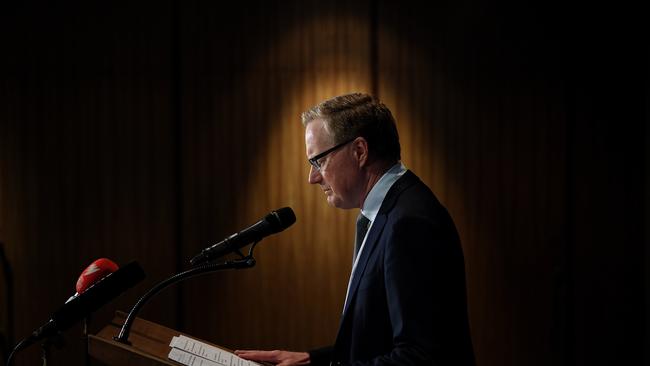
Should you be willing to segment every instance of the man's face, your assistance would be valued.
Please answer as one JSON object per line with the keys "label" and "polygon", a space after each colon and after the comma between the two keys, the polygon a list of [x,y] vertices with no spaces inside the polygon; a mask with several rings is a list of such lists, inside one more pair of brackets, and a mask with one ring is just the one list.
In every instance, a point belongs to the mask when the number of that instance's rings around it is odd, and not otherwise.
{"label": "man's face", "polygon": [[[360,207],[360,191],[362,187],[359,166],[350,144],[346,144],[319,160],[321,167],[320,171],[311,166],[308,180],[309,184],[319,184],[327,197],[328,204],[338,208],[348,209]],[[333,139],[325,128],[324,120],[316,119],[307,124],[305,132],[306,152],[308,158],[313,157],[335,146]]]}

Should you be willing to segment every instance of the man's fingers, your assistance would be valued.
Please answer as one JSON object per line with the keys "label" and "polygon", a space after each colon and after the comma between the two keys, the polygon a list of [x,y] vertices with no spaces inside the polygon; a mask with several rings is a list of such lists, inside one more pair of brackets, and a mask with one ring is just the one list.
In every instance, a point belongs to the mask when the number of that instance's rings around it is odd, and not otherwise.
{"label": "man's fingers", "polygon": [[295,352],[276,350],[270,351],[248,350],[236,350],[234,353],[238,356],[245,359],[255,361],[261,361],[274,363],[278,366],[289,366],[304,365],[309,363],[309,354],[305,352]]}
{"label": "man's fingers", "polygon": [[234,353],[238,356],[245,359],[249,360],[262,361],[277,363],[281,360],[278,359],[278,351],[271,351],[249,350],[236,350]]}

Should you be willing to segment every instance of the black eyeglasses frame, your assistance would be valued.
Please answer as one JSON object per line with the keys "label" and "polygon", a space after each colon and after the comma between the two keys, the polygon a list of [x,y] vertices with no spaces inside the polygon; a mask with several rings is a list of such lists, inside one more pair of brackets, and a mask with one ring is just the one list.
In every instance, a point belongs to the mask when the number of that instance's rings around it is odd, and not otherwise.
{"label": "black eyeglasses frame", "polygon": [[308,159],[309,164],[313,167],[319,172],[322,166],[318,161],[319,160],[336,150],[352,142],[356,139],[356,137],[338,144],[331,148],[321,153],[320,153],[313,157]]}

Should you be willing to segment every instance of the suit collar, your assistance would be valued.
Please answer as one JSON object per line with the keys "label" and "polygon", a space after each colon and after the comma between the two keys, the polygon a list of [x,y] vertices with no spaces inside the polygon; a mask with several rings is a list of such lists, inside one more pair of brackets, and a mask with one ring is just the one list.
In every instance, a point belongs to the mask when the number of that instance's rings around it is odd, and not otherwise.
{"label": "suit collar", "polygon": [[404,175],[407,170],[405,166],[400,162],[398,162],[388,169],[373,186],[367,196],[361,209],[362,214],[371,221],[374,221],[385,198],[388,192],[395,182]]}

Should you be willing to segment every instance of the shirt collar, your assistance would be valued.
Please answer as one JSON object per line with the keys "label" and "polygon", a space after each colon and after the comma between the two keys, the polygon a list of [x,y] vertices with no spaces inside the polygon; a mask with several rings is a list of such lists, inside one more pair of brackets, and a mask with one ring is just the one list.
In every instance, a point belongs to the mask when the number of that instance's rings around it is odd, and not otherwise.
{"label": "shirt collar", "polygon": [[365,200],[362,208],[361,213],[372,222],[376,217],[383,201],[389,190],[392,186],[407,170],[405,166],[400,161],[394,165],[385,173],[382,176],[373,187],[372,187]]}

